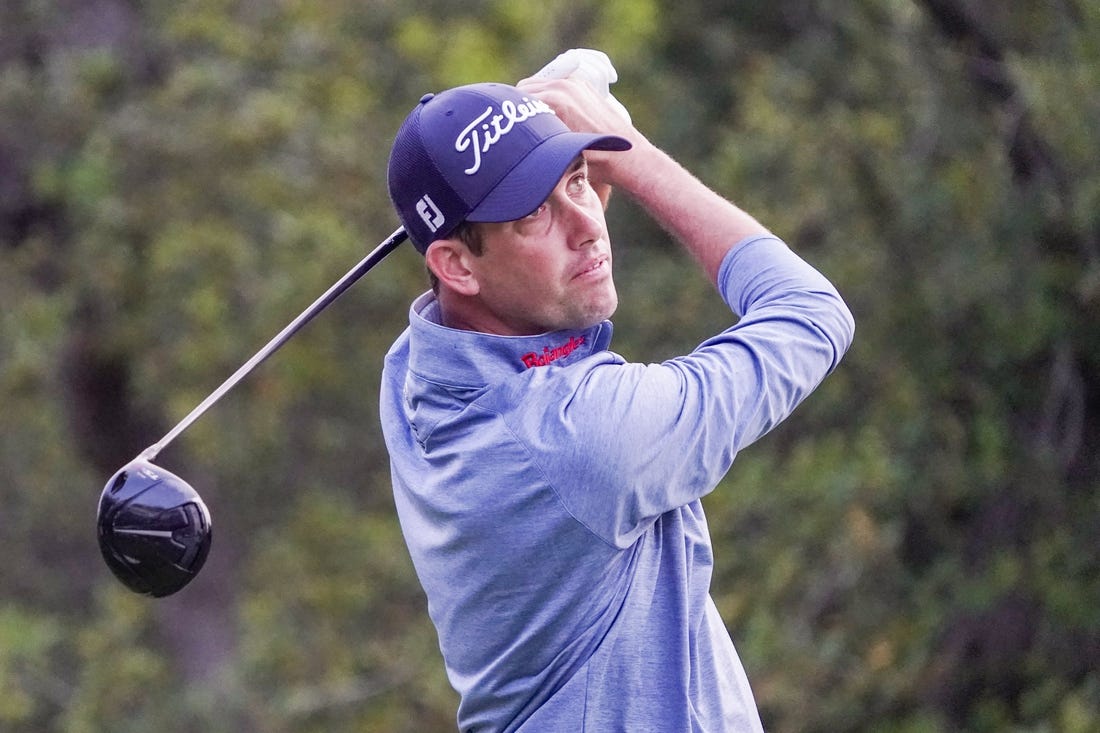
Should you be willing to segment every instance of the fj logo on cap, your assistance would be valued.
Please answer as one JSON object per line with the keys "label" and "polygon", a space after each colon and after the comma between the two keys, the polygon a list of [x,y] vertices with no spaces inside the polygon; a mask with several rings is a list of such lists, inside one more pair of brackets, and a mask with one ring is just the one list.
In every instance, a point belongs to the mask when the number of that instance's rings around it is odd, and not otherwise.
{"label": "fj logo on cap", "polygon": [[444,222],[445,218],[439,208],[429,196],[425,195],[416,203],[416,210],[432,233],[436,232]]}
{"label": "fj logo on cap", "polygon": [[511,100],[506,100],[501,103],[500,113],[493,115],[494,109],[491,105],[459,134],[455,142],[455,150],[462,153],[471,148],[474,155],[473,165],[463,171],[468,175],[475,175],[480,169],[483,155],[513,129],[517,123],[521,123],[539,114],[555,114],[554,110],[544,102],[524,97],[523,102],[518,104]]}

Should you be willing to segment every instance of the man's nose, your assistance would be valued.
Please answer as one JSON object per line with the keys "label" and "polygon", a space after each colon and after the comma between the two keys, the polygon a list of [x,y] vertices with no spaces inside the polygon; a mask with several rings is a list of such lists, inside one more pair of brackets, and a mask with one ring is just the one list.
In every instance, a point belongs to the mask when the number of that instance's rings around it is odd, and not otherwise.
{"label": "man's nose", "polygon": [[564,207],[569,229],[568,231],[570,246],[574,248],[578,248],[589,245],[603,237],[602,210],[599,206],[587,206],[583,200],[576,200],[566,197]]}

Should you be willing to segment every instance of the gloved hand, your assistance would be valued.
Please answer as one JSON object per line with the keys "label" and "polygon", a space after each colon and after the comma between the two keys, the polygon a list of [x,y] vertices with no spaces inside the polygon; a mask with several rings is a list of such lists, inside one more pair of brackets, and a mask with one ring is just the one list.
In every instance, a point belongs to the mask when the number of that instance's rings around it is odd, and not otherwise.
{"label": "gloved hand", "polygon": [[534,78],[578,78],[587,82],[601,95],[630,123],[631,118],[628,111],[610,92],[610,84],[617,81],[617,73],[608,56],[603,52],[591,49],[571,49],[558,56],[534,75]]}

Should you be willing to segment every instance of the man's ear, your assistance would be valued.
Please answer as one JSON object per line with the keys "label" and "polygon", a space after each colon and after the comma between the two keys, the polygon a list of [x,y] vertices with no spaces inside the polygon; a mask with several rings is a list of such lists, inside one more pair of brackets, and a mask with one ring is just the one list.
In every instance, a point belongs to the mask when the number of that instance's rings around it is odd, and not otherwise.
{"label": "man's ear", "polygon": [[457,238],[446,238],[432,242],[425,253],[426,264],[442,285],[453,291],[462,295],[471,296],[478,294],[480,288],[475,275],[469,264],[469,260],[474,256],[463,242]]}

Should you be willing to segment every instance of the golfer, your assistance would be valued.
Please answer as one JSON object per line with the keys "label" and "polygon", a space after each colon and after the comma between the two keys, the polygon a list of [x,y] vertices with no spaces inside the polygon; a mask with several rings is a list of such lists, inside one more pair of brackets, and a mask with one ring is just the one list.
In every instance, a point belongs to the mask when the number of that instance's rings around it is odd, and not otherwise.
{"label": "golfer", "polygon": [[[432,289],[412,302],[408,327],[386,355],[380,415],[390,457],[396,510],[436,629],[449,680],[461,697],[456,720],[461,733],[746,732],[763,730],[747,677],[709,593],[714,558],[701,501],[731,468],[736,454],[783,420],[837,365],[853,336],[853,318],[832,285],[752,217],[711,190],[656,147],[586,83],[575,78],[466,86],[423,97],[397,133],[388,169],[391,199],[430,272]],[[695,258],[731,310],[730,326],[689,353],[659,364],[632,363],[611,350],[611,317],[618,305],[604,208],[611,188],[631,197]]]}

